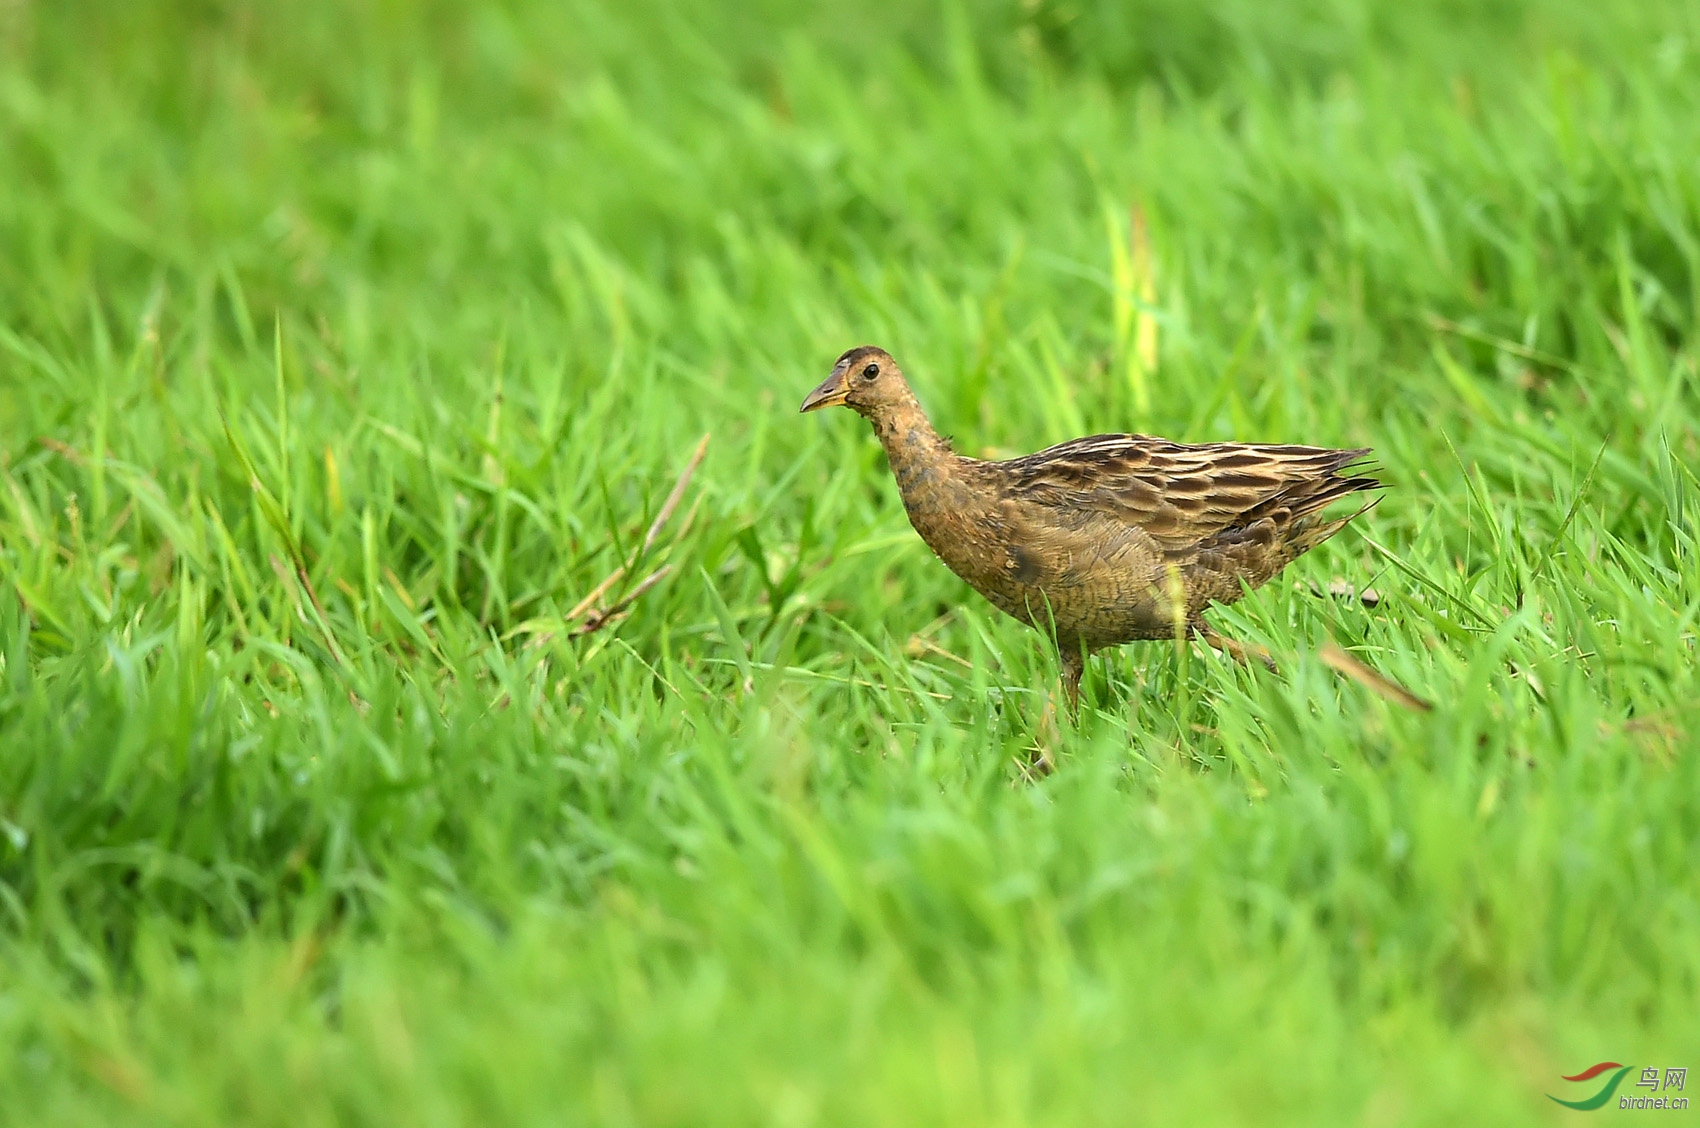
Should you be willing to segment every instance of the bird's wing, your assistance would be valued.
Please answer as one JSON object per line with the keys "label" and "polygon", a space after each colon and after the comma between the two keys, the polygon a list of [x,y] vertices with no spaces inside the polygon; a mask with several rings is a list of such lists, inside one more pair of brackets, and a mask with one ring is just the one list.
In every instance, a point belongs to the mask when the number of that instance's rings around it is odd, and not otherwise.
{"label": "bird's wing", "polygon": [[1340,450],[1302,446],[1225,443],[1181,444],[1143,435],[1117,434],[1081,438],[1023,457],[993,464],[1014,499],[1051,511],[1059,524],[1073,526],[1110,521],[1142,529],[1166,553],[1184,552],[1223,533],[1269,517],[1279,524],[1297,520],[1350,493],[1381,486],[1362,463],[1369,449]]}

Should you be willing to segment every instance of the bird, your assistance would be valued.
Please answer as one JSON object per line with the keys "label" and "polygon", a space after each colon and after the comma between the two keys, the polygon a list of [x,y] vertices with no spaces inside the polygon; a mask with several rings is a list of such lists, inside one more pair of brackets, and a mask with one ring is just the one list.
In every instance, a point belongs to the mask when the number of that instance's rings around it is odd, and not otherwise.
{"label": "bird", "polygon": [[1181,443],[1142,434],[1103,434],[1074,439],[1025,456],[995,462],[961,455],[936,431],[892,355],[881,347],[859,346],[840,354],[828,377],[802,400],[801,413],[844,405],[869,421],[885,452],[910,523],[930,549],[948,568],[1001,611],[1053,638],[1058,650],[1061,679],[1071,713],[1078,715],[1080,682],[1090,654],[1137,640],[1198,638],[1244,662],[1256,656],[1272,666],[1267,653],[1215,633],[1204,618],[1208,606],[1232,604],[1379,501],[1379,494],[1347,516],[1327,518],[1322,511],[1346,497],[1382,488],[1367,448],[1337,449],[1299,445],[1225,442]]}

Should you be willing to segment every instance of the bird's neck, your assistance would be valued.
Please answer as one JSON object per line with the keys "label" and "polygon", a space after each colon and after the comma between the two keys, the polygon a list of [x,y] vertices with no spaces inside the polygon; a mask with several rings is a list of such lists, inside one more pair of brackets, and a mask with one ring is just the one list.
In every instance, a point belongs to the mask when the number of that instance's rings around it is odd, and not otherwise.
{"label": "bird's neck", "polygon": [[964,504],[966,499],[962,494],[965,483],[956,471],[959,460],[946,440],[938,434],[911,393],[895,403],[883,404],[868,417],[886,452],[890,466],[911,517]]}

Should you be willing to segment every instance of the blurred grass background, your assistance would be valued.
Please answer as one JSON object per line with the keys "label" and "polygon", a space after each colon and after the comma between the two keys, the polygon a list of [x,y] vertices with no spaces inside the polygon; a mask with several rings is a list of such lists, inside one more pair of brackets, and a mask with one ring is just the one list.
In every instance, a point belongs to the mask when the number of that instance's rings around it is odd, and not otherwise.
{"label": "blurred grass background", "polygon": [[[1548,1123],[1567,1074],[1601,1059],[1683,1067],[1700,1031],[1700,772],[1695,762],[1700,427],[1700,14],[1678,0],[908,4],[508,3],[0,2],[0,1102],[10,1124],[709,1124]],[[877,446],[855,418],[794,412],[843,347],[889,346],[961,450],[1018,452],[1094,430],[1376,446],[1395,488],[1368,518],[1218,620],[1284,658],[1279,676],[1153,645],[1101,658],[1052,779],[1021,781],[1056,666],[1034,632],[993,616],[910,533]],[[1330,636],[1439,704],[1411,715],[1332,677],[1313,656]],[[620,564],[605,609],[666,564],[625,617],[576,638],[569,612]],[[643,536],[705,431],[713,435],[681,507],[647,553]],[[1382,594],[1375,608],[1318,595],[1337,577]]]}

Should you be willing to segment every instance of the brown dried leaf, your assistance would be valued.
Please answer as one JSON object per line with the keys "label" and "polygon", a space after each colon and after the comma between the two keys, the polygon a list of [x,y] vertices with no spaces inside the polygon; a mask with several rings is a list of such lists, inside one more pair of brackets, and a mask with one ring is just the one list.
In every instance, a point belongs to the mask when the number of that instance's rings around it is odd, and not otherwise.
{"label": "brown dried leaf", "polygon": [[1413,711],[1428,712],[1432,710],[1432,704],[1363,663],[1330,639],[1319,651],[1319,658],[1333,670],[1367,688],[1391,702]]}

